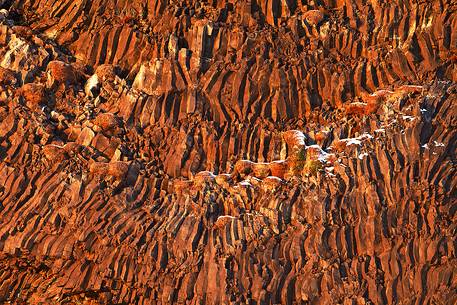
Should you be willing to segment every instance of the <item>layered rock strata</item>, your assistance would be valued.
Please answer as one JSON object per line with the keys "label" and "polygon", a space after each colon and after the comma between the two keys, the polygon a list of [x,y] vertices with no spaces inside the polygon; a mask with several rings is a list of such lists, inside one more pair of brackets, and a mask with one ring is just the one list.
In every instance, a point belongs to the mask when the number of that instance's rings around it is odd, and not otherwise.
{"label": "layered rock strata", "polygon": [[301,1],[122,1],[17,0],[0,2],[0,303],[15,304],[451,304],[457,303],[456,216],[457,13],[452,1]]}

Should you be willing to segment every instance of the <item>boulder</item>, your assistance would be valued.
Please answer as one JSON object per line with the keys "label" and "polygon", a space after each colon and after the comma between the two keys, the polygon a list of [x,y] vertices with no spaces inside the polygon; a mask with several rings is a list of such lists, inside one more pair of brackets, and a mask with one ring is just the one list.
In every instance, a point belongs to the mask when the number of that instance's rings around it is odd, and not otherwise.
{"label": "boulder", "polygon": [[64,147],[52,144],[48,144],[43,147],[43,152],[45,157],[50,161],[59,162],[64,160],[67,156],[67,152]]}
{"label": "boulder", "polygon": [[304,19],[308,22],[307,23],[313,26],[317,26],[324,18],[324,14],[321,11],[317,10],[309,10],[303,14]]}
{"label": "boulder", "polygon": [[270,192],[274,191],[283,184],[284,184],[284,181],[280,178],[276,176],[268,176],[262,180],[262,189],[265,191],[270,191]]}
{"label": "boulder", "polygon": [[50,88],[56,85],[64,84],[66,86],[72,85],[77,83],[77,77],[76,73],[74,69],[71,65],[61,61],[55,60],[48,63],[47,68],[47,86]]}
{"label": "boulder", "polygon": [[271,172],[271,175],[279,178],[283,179],[288,169],[288,165],[287,161],[283,160],[276,160],[278,161],[273,161],[270,163],[269,164]]}
{"label": "boulder", "polygon": [[216,176],[211,172],[209,171],[202,171],[198,173],[193,177],[193,182],[195,186],[200,187],[201,187],[207,183],[210,183],[214,181]]}
{"label": "boulder", "polygon": [[108,163],[108,165],[107,174],[117,179],[121,180],[127,175],[129,168],[129,164],[126,162],[120,161],[116,161],[114,162]]}
{"label": "boulder", "polygon": [[17,84],[17,80],[16,73],[10,69],[6,68],[0,67],[0,85],[15,85]]}
{"label": "boulder", "polygon": [[23,98],[26,105],[28,107],[32,109],[36,109],[42,106],[47,104],[46,92],[46,88],[43,84],[35,83],[30,83],[23,85],[18,91],[19,95]]}
{"label": "boulder", "polygon": [[233,174],[235,175],[239,174],[243,176],[244,175],[250,174],[252,171],[254,162],[253,162],[249,160],[238,160],[235,164]]}
{"label": "boulder", "polygon": [[115,129],[119,126],[119,122],[115,115],[111,113],[102,113],[98,114],[94,122],[95,125],[99,127],[101,131],[111,131]]}
{"label": "boulder", "polygon": [[266,177],[269,176],[271,172],[269,163],[265,163],[261,162],[263,163],[253,163],[252,166],[253,175],[256,177],[261,179]]}
{"label": "boulder", "polygon": [[175,193],[180,194],[185,193],[189,191],[193,185],[193,181],[189,180],[175,180],[173,183],[173,188]]}
{"label": "boulder", "polygon": [[289,148],[292,148],[296,146],[305,146],[305,140],[306,138],[302,131],[296,130],[289,130],[285,132],[284,131],[283,136],[284,140],[287,144]]}

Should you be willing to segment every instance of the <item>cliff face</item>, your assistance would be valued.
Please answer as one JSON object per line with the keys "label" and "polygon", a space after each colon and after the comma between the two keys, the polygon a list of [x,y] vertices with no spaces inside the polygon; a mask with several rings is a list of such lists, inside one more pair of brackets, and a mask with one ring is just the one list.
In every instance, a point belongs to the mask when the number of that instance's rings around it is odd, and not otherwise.
{"label": "cliff face", "polygon": [[453,1],[304,1],[150,1],[20,0],[0,2],[0,123],[0,303],[19,304],[451,304],[457,303],[456,217],[457,7]]}

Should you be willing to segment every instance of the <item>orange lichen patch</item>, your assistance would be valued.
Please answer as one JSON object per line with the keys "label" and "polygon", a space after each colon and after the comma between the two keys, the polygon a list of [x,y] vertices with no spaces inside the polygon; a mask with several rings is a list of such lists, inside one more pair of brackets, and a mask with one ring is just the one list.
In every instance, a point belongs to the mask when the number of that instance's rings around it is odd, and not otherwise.
{"label": "orange lichen patch", "polygon": [[269,163],[253,163],[252,167],[253,175],[258,178],[264,178],[270,175],[270,168]]}
{"label": "orange lichen patch", "polygon": [[175,180],[173,183],[173,188],[175,192],[179,194],[184,193],[190,190],[190,189],[193,185],[193,182],[190,180]]}
{"label": "orange lichen patch", "polygon": [[288,164],[286,161],[282,160],[277,160],[279,161],[274,161],[270,163],[269,164],[271,172],[271,175],[279,178],[283,179],[288,169]]}
{"label": "orange lichen patch", "polygon": [[398,87],[396,91],[399,91],[409,93],[419,93],[423,91],[423,86],[413,85],[403,85],[399,87]]}
{"label": "orange lichen patch", "polygon": [[285,132],[284,131],[283,136],[284,140],[290,148],[294,147],[295,146],[304,146],[305,144],[305,136],[301,131],[297,130],[289,130]]}
{"label": "orange lichen patch", "polygon": [[102,131],[107,131],[112,130],[117,127],[119,123],[115,115],[111,113],[100,113],[96,118],[94,122]]}
{"label": "orange lichen patch", "polygon": [[51,144],[43,146],[43,151],[44,155],[49,161],[53,161],[58,162],[62,161],[67,157],[67,153],[64,147],[52,144]]}
{"label": "orange lichen patch", "polygon": [[313,25],[317,25],[323,20],[324,16],[324,14],[318,10],[310,10],[305,13],[304,14],[303,16],[309,24]]}
{"label": "orange lichen patch", "polygon": [[284,183],[282,179],[278,177],[274,176],[269,176],[262,180],[262,189],[265,191],[273,191]]}
{"label": "orange lichen patch", "polygon": [[249,160],[238,160],[235,165],[234,168],[234,174],[246,175],[251,173],[253,168],[253,162]]}
{"label": "orange lichen patch", "polygon": [[24,85],[18,90],[18,94],[23,97],[28,108],[35,108],[41,105],[46,104],[47,100],[46,99],[46,93],[45,86],[41,84],[29,83]]}
{"label": "orange lichen patch", "polygon": [[214,224],[214,228],[219,229],[221,229],[227,225],[227,224],[233,222],[231,221],[235,219],[235,217],[228,215],[221,215],[223,216],[219,216]]}
{"label": "orange lichen patch", "polygon": [[210,183],[214,181],[216,176],[211,172],[209,171],[201,171],[195,175],[193,181],[195,185],[199,187],[204,185],[206,183]]}
{"label": "orange lichen patch", "polygon": [[129,165],[127,162],[119,161],[115,161],[117,162],[112,162],[108,164],[108,167],[107,174],[115,178],[120,178],[118,179],[124,178],[127,174],[129,169]]}
{"label": "orange lichen patch", "polygon": [[76,74],[72,66],[68,64],[61,61],[50,61],[47,67],[47,83],[48,87],[51,87],[55,84],[63,84],[68,85],[76,83],[77,79]]}
{"label": "orange lichen patch", "polygon": [[17,80],[15,73],[11,70],[6,68],[0,67],[0,85],[12,85],[16,84]]}

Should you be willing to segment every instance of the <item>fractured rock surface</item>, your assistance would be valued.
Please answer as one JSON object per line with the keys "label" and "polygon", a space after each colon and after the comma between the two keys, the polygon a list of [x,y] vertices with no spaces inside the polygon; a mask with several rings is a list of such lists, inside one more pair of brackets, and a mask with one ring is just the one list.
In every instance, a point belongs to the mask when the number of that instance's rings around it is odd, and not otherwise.
{"label": "fractured rock surface", "polygon": [[147,1],[19,0],[0,2],[0,303],[17,304],[453,304],[457,302],[456,130],[457,97],[457,5],[452,1],[361,1],[357,0],[319,1]]}

